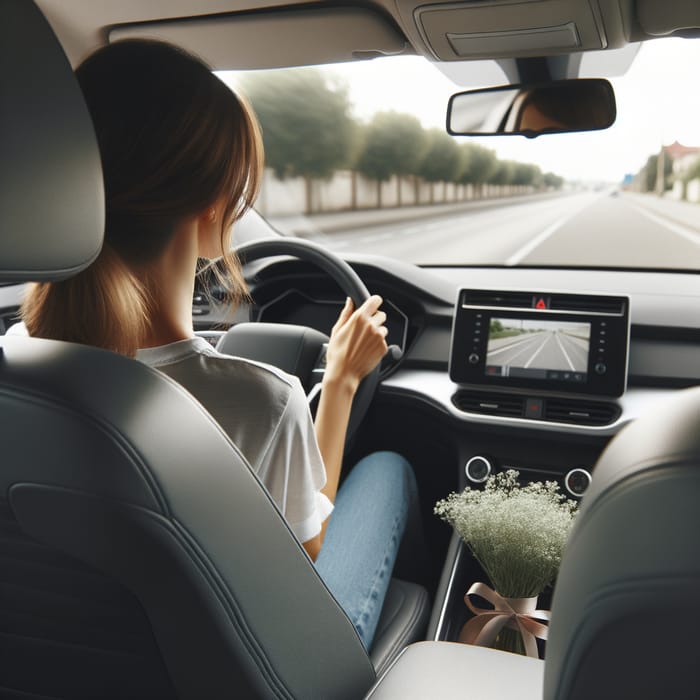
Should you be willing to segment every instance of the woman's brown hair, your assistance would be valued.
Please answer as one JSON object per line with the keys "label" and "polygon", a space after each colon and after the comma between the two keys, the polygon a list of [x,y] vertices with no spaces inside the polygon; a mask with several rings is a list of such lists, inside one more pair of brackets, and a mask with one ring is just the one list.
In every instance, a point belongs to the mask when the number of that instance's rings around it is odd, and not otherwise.
{"label": "woman's brown hair", "polygon": [[133,355],[141,343],[148,318],[148,293],[135,271],[157,258],[170,240],[178,224],[187,217],[199,214],[223,198],[225,203],[221,232],[221,245],[230,301],[236,305],[247,293],[238,261],[229,244],[229,228],[252,204],[259,188],[263,159],[262,142],[258,124],[248,105],[217,78],[202,61],[171,45],[156,41],[124,40],[97,50],[78,67],[76,74],[93,121],[102,160],[106,198],[105,242],[99,258],[86,270],[68,281],[34,284],[23,303],[22,315],[30,335],[90,344]]}

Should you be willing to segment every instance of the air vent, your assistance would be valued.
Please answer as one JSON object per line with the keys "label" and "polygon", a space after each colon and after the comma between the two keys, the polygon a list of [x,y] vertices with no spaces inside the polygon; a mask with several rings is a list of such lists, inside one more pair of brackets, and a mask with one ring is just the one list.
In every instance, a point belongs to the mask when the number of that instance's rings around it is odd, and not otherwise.
{"label": "air vent", "polygon": [[522,308],[533,308],[533,294],[526,292],[509,292],[482,290],[463,290],[462,295],[462,304],[472,306],[495,307]]}
{"label": "air vent", "polygon": [[546,299],[549,310],[565,312],[570,311],[592,313],[601,313],[620,316],[625,314],[627,299],[620,297],[611,297],[576,294],[560,294],[513,291],[483,290],[476,290],[464,289],[461,294],[461,303],[465,306],[518,308],[529,309],[538,308],[537,299]]}
{"label": "air vent", "polygon": [[[533,418],[534,420],[592,426],[608,425],[614,422],[620,415],[620,409],[615,403],[568,399],[548,398],[543,401],[543,412],[541,418]],[[525,418],[525,397],[517,394],[477,391],[463,389],[456,392],[452,398],[453,403],[459,410],[470,413],[506,417]]]}
{"label": "air vent", "polygon": [[476,391],[460,390],[453,395],[452,400],[455,406],[459,409],[466,412],[509,417],[524,417],[524,397],[518,395]]}
{"label": "air vent", "polygon": [[568,311],[582,311],[592,313],[602,313],[614,315],[623,315],[625,308],[625,300],[620,298],[608,297],[593,297],[582,295],[559,295],[552,295],[550,308],[553,310]]}
{"label": "air vent", "polygon": [[584,425],[607,425],[612,423],[620,416],[620,409],[616,404],[599,402],[558,399],[546,399],[542,418],[547,421],[569,423]]}

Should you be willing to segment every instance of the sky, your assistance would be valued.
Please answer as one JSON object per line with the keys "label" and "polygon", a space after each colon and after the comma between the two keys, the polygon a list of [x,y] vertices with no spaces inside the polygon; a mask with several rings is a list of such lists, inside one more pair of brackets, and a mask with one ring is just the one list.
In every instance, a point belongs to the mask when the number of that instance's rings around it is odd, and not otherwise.
{"label": "sky", "polygon": [[[640,49],[629,71],[621,77],[611,79],[616,94],[618,115],[616,123],[609,130],[574,134],[550,135],[533,139],[520,136],[468,138],[458,139],[475,141],[495,150],[499,158],[535,163],[544,171],[552,171],[570,180],[620,182],[626,173],[636,173],[652,153],[657,153],[662,145],[677,140],[685,145],[700,146],[700,91],[696,80],[700,63],[700,40],[662,39],[646,42]],[[340,77],[348,86],[354,113],[358,119],[367,120],[376,112],[391,109],[416,115],[425,127],[444,127],[446,106],[450,95],[465,88],[457,86],[433,65],[421,57],[397,57],[329,66],[325,69]],[[489,84],[497,84],[498,76],[489,76]]]}

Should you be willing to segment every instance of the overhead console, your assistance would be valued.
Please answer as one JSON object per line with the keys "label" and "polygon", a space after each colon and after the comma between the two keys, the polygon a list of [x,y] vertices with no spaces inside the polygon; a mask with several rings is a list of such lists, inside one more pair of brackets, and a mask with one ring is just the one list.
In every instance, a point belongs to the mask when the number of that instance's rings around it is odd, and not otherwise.
{"label": "overhead console", "polygon": [[461,289],[458,295],[453,325],[449,371],[451,380],[459,384],[482,388],[505,388],[528,394],[566,394],[601,397],[618,397],[624,393],[626,385],[629,339],[629,297],[556,293],[537,291],[502,291]]}
{"label": "overhead console", "polygon": [[623,46],[626,41],[626,29],[630,4],[628,0],[618,0],[602,3],[592,0],[588,2],[577,0],[496,0],[434,3],[423,0],[396,0],[399,12],[404,21],[404,29],[418,51],[425,47],[426,54],[441,61],[552,56],[572,51],[597,50]]}

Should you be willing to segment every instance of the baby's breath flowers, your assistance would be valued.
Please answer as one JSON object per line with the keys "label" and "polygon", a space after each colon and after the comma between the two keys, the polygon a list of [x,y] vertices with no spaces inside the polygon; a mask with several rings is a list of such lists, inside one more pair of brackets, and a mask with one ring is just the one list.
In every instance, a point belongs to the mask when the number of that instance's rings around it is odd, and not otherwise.
{"label": "baby's breath flowers", "polygon": [[518,484],[518,471],[509,470],[489,477],[483,490],[474,490],[468,487],[461,493],[453,493],[436,504],[434,513],[450,524],[467,544],[500,595],[509,598],[524,598],[537,596],[555,579],[576,510],[576,504],[561,494],[557,482],[533,482],[524,486]]}

